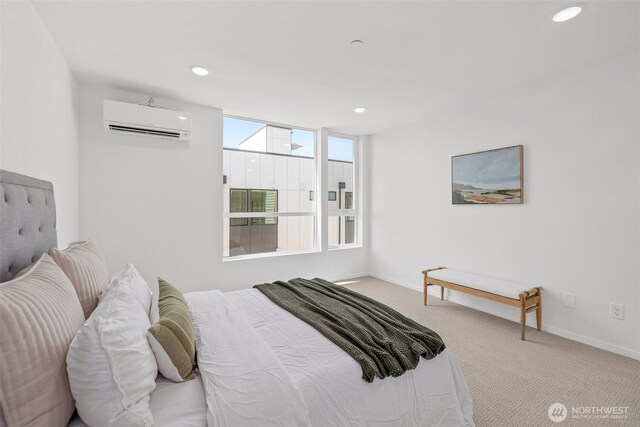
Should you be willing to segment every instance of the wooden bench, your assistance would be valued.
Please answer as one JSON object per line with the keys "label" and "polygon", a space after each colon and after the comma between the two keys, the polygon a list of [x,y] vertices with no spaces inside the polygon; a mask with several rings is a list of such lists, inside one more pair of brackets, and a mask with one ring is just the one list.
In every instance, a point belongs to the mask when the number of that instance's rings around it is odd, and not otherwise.
{"label": "wooden bench", "polygon": [[441,286],[441,299],[444,299],[444,289],[446,288],[482,297],[507,304],[520,307],[520,319],[521,339],[525,340],[526,313],[536,310],[537,329],[540,330],[542,319],[542,286],[530,287],[517,283],[453,270],[442,267],[423,270],[424,280],[423,293],[424,305],[427,305],[427,291],[429,285]]}

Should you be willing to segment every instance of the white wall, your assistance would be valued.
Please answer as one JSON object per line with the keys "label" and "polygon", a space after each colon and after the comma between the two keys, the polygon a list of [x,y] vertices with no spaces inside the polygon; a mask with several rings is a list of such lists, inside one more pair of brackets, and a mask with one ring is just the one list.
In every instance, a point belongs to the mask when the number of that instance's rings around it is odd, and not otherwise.
{"label": "white wall", "polygon": [[193,116],[193,140],[188,143],[108,133],[102,127],[102,99],[137,102],[149,94],[135,94],[89,85],[81,85],[79,94],[80,154],[80,238],[97,240],[105,252],[112,274],[129,262],[134,263],[149,281],[159,274],[185,291],[210,289],[231,290],[249,287],[253,284],[300,276],[309,277],[318,276],[333,279],[352,277],[367,272],[367,252],[363,248],[327,252],[222,262],[223,204],[222,177],[223,173],[222,126],[222,110],[157,98],[159,106],[192,112]]}
{"label": "white wall", "polygon": [[[370,148],[370,273],[420,290],[422,286],[421,269],[440,265],[544,286],[543,323],[548,331],[638,358],[640,353],[640,61],[637,52],[586,68],[575,70],[516,91],[410,125],[373,136]],[[524,205],[498,206],[451,205],[450,156],[517,144],[524,144]],[[452,293],[449,299],[516,320],[518,314],[513,308],[470,296]],[[626,318],[622,321],[609,318],[609,302],[625,304]],[[562,292],[577,294],[577,309],[564,308],[562,304]],[[519,338],[514,325],[514,339]]]}
{"label": "white wall", "polygon": [[31,3],[27,1],[0,2],[1,18],[1,95],[0,168],[54,182],[57,209],[58,245],[65,248],[69,242],[77,240],[78,230],[78,154],[76,93],[77,84],[64,58]]}

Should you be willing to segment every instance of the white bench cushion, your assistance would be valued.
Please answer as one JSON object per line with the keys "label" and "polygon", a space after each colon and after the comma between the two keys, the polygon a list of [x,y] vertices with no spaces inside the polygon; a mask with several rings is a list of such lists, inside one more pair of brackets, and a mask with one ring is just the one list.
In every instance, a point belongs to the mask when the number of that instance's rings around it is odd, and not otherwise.
{"label": "white bench cushion", "polygon": [[514,299],[520,299],[519,294],[524,291],[530,290],[533,286],[510,281],[493,278],[449,269],[442,269],[428,272],[428,277],[460,285],[481,290]]}

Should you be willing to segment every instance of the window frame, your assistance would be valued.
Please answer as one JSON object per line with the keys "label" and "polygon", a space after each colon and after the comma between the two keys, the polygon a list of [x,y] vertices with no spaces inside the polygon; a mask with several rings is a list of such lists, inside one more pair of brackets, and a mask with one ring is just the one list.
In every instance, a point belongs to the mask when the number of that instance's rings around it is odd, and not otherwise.
{"label": "window frame", "polygon": [[[225,212],[225,191],[229,190],[229,211],[231,206],[231,189],[238,190],[247,190],[247,210],[250,203],[250,188],[230,187],[227,179],[223,179],[222,188],[223,195],[222,212],[223,242],[222,262],[230,262],[250,259],[263,258],[321,252],[321,244],[322,240],[320,223],[321,219],[321,208],[318,199],[314,200],[315,211],[279,212]],[[229,243],[228,238],[224,231],[226,222],[234,218],[246,218],[250,225],[250,218],[274,218],[285,217],[306,217],[309,216],[316,217],[313,222],[314,230],[313,246],[308,249],[279,251],[231,256],[224,256],[224,246]],[[269,126],[313,132],[314,154],[312,158],[308,156],[290,156],[278,153],[268,153],[257,151],[228,148],[224,147],[224,129],[221,150],[241,151],[248,153],[269,154],[287,157],[295,157],[303,159],[312,159],[315,172],[314,178],[315,184],[312,190],[316,194],[320,194],[320,170],[321,160],[318,155],[321,142],[319,129],[315,129],[246,117],[224,114],[222,119],[224,128],[224,118],[230,118],[264,124]],[[254,189],[258,190],[268,190],[279,191],[278,189]],[[224,163],[223,165],[223,176],[224,174]]]}
{"label": "window frame", "polygon": [[[327,226],[323,234],[325,245],[327,251],[343,250],[363,247],[364,234],[363,213],[363,170],[362,166],[363,158],[363,136],[352,135],[325,129],[323,140],[324,145],[323,152],[324,155],[322,160],[326,167],[323,169],[328,175],[328,165],[330,160],[328,154],[329,137],[334,137],[342,139],[348,139],[352,141],[353,159],[352,194],[352,201],[353,205],[352,209],[329,209],[327,204],[322,214],[326,217],[326,222]],[[328,219],[333,216],[344,217],[346,222],[347,217],[351,217],[356,221],[354,231],[354,242],[349,244],[329,245],[328,226]],[[328,191],[328,182],[325,182],[325,187]]]}

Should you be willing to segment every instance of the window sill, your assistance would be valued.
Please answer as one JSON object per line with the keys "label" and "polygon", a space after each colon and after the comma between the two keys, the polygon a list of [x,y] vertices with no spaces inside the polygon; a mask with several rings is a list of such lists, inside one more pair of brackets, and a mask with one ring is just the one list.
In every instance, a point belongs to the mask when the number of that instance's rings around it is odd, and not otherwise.
{"label": "window sill", "polygon": [[268,258],[277,257],[281,257],[306,254],[318,253],[322,252],[318,249],[315,248],[313,249],[298,251],[293,251],[273,252],[253,254],[243,255],[239,255],[231,257],[223,257],[222,262],[231,262],[247,260]]}
{"label": "window sill", "polygon": [[327,251],[336,251],[352,249],[356,249],[363,248],[363,245],[360,243],[356,244],[352,244],[336,246],[330,246]]}

